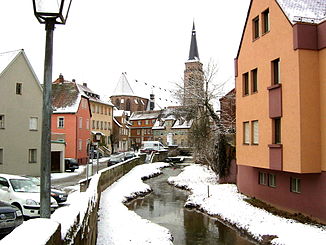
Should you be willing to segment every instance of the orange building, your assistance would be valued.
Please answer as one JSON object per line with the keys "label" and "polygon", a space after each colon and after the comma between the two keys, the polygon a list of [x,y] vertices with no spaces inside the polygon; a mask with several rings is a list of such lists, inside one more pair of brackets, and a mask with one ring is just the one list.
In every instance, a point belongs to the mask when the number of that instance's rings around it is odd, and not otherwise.
{"label": "orange building", "polygon": [[235,60],[236,86],[236,141],[238,172],[237,182],[239,191],[267,202],[277,207],[293,212],[299,212],[317,219],[326,223],[326,66],[326,2],[315,0],[292,1],[288,0],[251,0],[238,54]]}
{"label": "orange building", "polygon": [[88,160],[88,147],[90,143],[91,132],[90,130],[91,114],[89,98],[83,95],[74,81],[70,82],[59,78],[52,84],[52,100],[53,112],[51,122],[51,132],[57,134],[61,134],[65,136],[66,145],[65,158],[73,158],[77,160],[79,164],[86,164]]}

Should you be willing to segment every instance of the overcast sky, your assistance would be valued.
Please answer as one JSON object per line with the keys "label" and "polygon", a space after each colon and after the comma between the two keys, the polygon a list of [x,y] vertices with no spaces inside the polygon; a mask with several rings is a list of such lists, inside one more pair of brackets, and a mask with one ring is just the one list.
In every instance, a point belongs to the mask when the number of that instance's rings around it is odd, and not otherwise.
{"label": "overcast sky", "polygon": [[[173,99],[169,93],[162,93],[163,89],[172,89],[175,83],[181,82],[186,61],[188,57],[193,19],[195,20],[199,53],[201,62],[205,65],[212,59],[219,67],[219,80],[223,81],[231,78],[226,90],[234,88],[234,70],[233,61],[237,52],[250,0],[141,0],[73,0],[66,25],[57,25],[54,34],[54,50],[53,81],[61,72],[67,80],[75,79],[79,83],[86,82],[92,90],[108,98],[112,93],[122,72],[127,72],[127,77],[135,93],[148,97],[151,90],[151,85],[155,86],[154,91],[156,98],[169,101]],[[24,49],[41,83],[43,83],[43,72],[45,37],[44,25],[39,24],[33,14],[32,1],[24,0],[1,1],[0,28],[1,32],[0,45],[0,52],[20,49]]]}

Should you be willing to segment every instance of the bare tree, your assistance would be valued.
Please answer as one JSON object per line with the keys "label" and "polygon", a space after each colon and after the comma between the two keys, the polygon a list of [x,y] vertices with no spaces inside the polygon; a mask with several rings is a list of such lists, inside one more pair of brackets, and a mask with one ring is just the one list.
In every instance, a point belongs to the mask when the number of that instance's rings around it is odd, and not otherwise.
{"label": "bare tree", "polygon": [[[190,75],[184,77],[183,85],[178,85],[179,88],[176,92],[176,97],[182,102],[183,106],[178,109],[178,114],[189,120],[193,118],[193,123],[191,133],[191,144],[193,148],[195,161],[208,165],[217,173],[224,175],[228,160],[225,156],[226,153],[225,144],[228,140],[228,135],[235,132],[235,91],[229,93],[225,96],[224,88],[227,81],[216,83],[216,76],[218,72],[218,68],[216,64],[211,61],[204,69],[193,69]],[[213,103],[219,100],[220,104],[219,110],[214,109]]]}

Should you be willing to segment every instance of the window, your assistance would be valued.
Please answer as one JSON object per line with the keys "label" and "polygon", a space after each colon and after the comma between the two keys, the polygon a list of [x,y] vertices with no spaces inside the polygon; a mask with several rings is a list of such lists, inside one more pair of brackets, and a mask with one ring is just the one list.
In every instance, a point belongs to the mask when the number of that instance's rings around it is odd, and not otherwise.
{"label": "window", "polygon": [[137,135],[140,135],[140,130],[137,130]]}
{"label": "window", "polygon": [[4,115],[0,115],[0,129],[4,129],[5,127],[5,116]]}
{"label": "window", "polygon": [[96,129],[99,129],[99,121],[96,121]]}
{"label": "window", "polygon": [[267,185],[267,173],[259,172],[259,184],[262,185]]}
{"label": "window", "polygon": [[136,143],[140,143],[140,138],[136,138]]}
{"label": "window", "polygon": [[82,126],[82,117],[80,117],[79,120],[79,127],[81,130]]}
{"label": "window", "polygon": [[130,99],[127,99],[126,102],[126,109],[127,111],[131,111],[131,104]]}
{"label": "window", "polygon": [[141,121],[138,121],[138,125],[140,126],[141,125]]}
{"label": "window", "polygon": [[3,164],[3,149],[0,149],[0,164]]}
{"label": "window", "polygon": [[107,108],[105,106],[104,110],[104,114],[107,115]]}
{"label": "window", "polygon": [[100,129],[103,130],[103,121],[101,121],[100,124]]}
{"label": "window", "polygon": [[273,174],[269,174],[268,177],[268,186],[272,187],[276,187],[276,176]]}
{"label": "window", "polygon": [[96,112],[95,111],[95,107],[96,106],[92,105],[92,113]]}
{"label": "window", "polygon": [[90,128],[90,122],[88,118],[86,121],[86,129],[89,130]]}
{"label": "window", "polygon": [[111,127],[111,125],[109,121],[108,123],[108,129],[112,128]]}
{"label": "window", "polygon": [[104,130],[107,130],[107,122],[104,122]]}
{"label": "window", "polygon": [[301,180],[297,178],[292,178],[291,176],[291,180],[290,187],[291,192],[297,193],[301,193]]}
{"label": "window", "polygon": [[92,129],[95,129],[95,120],[92,120]]}
{"label": "window", "polygon": [[145,123],[147,126],[149,124],[149,120],[146,120]]}
{"label": "window", "polygon": [[79,139],[79,151],[82,151],[82,139]]}
{"label": "window", "polygon": [[249,122],[244,122],[243,125],[243,143],[246,144],[250,144],[250,138],[249,133],[250,131],[249,126]]}
{"label": "window", "polygon": [[22,83],[16,83],[16,94],[21,95],[22,95]]}
{"label": "window", "polygon": [[273,119],[273,143],[276,144],[281,144],[281,118],[277,118]]}
{"label": "window", "polygon": [[64,117],[58,117],[57,122],[57,128],[64,128]]}
{"label": "window", "polygon": [[36,163],[37,161],[37,149],[29,149],[29,163]]}
{"label": "window", "polygon": [[37,130],[38,128],[38,118],[36,117],[31,117],[29,120],[29,130]]}
{"label": "window", "polygon": [[257,16],[258,17],[254,18],[252,22],[253,26],[253,40],[257,40],[255,39],[259,38],[259,17]]}
{"label": "window", "polygon": [[252,121],[252,144],[258,144],[259,142],[259,129],[258,120],[254,121]]}
{"label": "window", "polygon": [[258,92],[258,72],[257,68],[251,71],[251,83],[252,93],[254,93]]}
{"label": "window", "polygon": [[270,31],[270,26],[269,13],[269,9],[265,10],[262,14],[262,30],[263,34],[264,34]]}
{"label": "window", "polygon": [[100,106],[100,111],[102,115],[103,113],[103,106]]}
{"label": "window", "polygon": [[271,62],[272,64],[272,83],[273,85],[281,83],[280,82],[280,59],[276,59]]}
{"label": "window", "polygon": [[249,95],[249,75],[250,74],[247,73],[243,74],[243,95]]}

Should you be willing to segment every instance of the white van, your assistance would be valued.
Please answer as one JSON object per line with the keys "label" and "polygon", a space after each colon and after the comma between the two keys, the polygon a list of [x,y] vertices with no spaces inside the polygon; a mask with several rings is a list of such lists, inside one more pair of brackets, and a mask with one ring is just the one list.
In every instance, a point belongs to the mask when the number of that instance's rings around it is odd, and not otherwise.
{"label": "white van", "polygon": [[141,148],[141,153],[144,149],[146,152],[146,150],[157,151],[161,150],[165,150],[166,148],[161,142],[157,141],[143,141]]}

